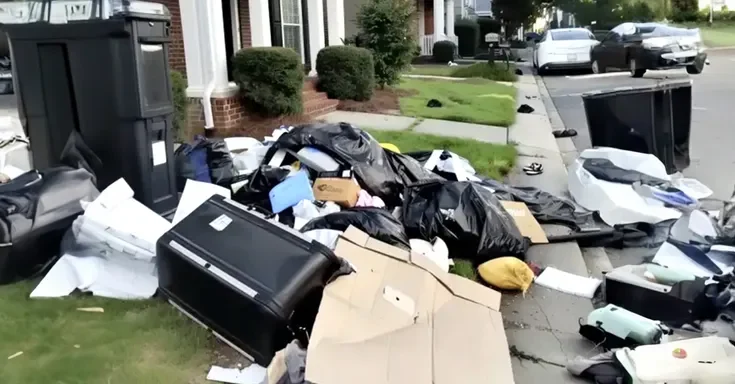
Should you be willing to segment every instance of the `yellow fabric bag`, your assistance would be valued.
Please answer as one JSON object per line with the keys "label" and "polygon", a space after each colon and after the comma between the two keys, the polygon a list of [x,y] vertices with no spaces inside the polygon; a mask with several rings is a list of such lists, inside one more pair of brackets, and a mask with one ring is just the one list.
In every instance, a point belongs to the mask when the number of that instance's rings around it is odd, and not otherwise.
{"label": "yellow fabric bag", "polygon": [[519,290],[525,293],[532,283],[535,276],[532,270],[526,263],[519,259],[514,257],[501,257],[485,262],[478,267],[478,272],[482,279],[489,284],[495,287],[506,290]]}
{"label": "yellow fabric bag", "polygon": [[391,143],[380,143],[381,147],[387,150],[391,151],[395,153],[401,153],[398,147],[395,145]]}

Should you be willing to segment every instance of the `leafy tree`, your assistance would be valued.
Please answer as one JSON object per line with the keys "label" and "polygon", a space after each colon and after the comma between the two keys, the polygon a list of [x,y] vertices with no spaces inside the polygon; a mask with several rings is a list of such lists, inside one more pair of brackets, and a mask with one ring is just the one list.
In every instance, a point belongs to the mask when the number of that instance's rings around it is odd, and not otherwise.
{"label": "leafy tree", "polygon": [[415,15],[414,0],[370,0],[361,6],[357,16],[357,23],[360,29],[360,46],[369,49],[373,55],[375,66],[375,75],[376,83],[382,88],[388,85],[393,85],[399,82],[401,74],[410,64],[415,52],[417,44],[413,27],[413,19]]}
{"label": "leafy tree", "polygon": [[506,27],[506,33],[516,29],[522,26],[531,24],[537,15],[538,15],[539,5],[537,0],[493,0],[491,6],[493,14],[495,18],[502,21]]}

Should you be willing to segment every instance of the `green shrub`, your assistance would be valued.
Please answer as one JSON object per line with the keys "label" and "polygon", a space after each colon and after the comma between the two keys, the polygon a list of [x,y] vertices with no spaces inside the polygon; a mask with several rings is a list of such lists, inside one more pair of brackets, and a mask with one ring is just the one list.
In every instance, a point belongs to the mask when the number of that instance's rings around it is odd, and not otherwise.
{"label": "green shrub", "polygon": [[508,81],[512,82],[517,80],[517,76],[515,75],[513,66],[509,67],[511,68],[507,70],[505,64],[476,63],[468,66],[459,66],[452,72],[451,76],[461,78],[482,78],[497,81]]}
{"label": "green shrub", "polygon": [[671,17],[672,21],[677,22],[691,22],[699,20],[699,12],[698,0],[671,0]]}
{"label": "green shrub", "polygon": [[401,75],[410,65],[416,49],[416,34],[413,28],[415,13],[414,0],[370,0],[361,6],[357,16],[357,24],[361,31],[361,35],[365,37],[364,47],[372,52],[375,65],[375,76],[378,86],[395,85],[400,81]]}
{"label": "green shrub", "polygon": [[644,22],[649,22],[653,21],[657,17],[652,7],[647,3],[643,1],[639,1],[634,3],[627,3],[622,6],[622,15],[623,19],[627,21]]}
{"label": "green shrub", "polygon": [[302,93],[304,81],[304,71],[299,54],[292,49],[280,47],[259,47],[244,49],[236,53],[233,59],[234,77],[235,81],[239,86],[243,97],[253,110],[267,117],[297,114],[301,113],[303,109]]}
{"label": "green shrub", "polygon": [[174,112],[173,125],[175,140],[186,140],[185,131],[187,127],[187,115],[188,99],[186,95],[187,82],[182,73],[175,71],[170,71],[170,79],[172,90]]}
{"label": "green shrub", "polygon": [[477,50],[480,32],[479,24],[475,21],[471,20],[461,19],[456,21],[454,32],[458,39],[458,52],[461,57],[473,57],[476,53]]}
{"label": "green shrub", "polygon": [[442,40],[434,43],[433,48],[433,52],[432,54],[435,62],[442,63],[447,63],[454,60],[457,47],[452,41]]}
{"label": "green shrub", "polygon": [[369,50],[352,46],[330,46],[319,51],[316,62],[316,70],[318,74],[319,89],[327,94],[332,99],[365,101],[371,98],[375,85],[374,62]]}

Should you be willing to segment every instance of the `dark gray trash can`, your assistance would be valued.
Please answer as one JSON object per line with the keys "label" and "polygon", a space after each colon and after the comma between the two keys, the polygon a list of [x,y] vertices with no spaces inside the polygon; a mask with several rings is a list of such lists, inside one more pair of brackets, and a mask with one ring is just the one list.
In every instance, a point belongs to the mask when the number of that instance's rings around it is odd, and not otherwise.
{"label": "dark gray trash can", "polygon": [[20,115],[31,144],[34,167],[41,169],[57,164],[67,141],[73,131],[79,132],[84,141],[102,161],[102,169],[97,172],[98,188],[103,189],[119,178],[124,178],[134,191],[136,199],[162,215],[173,211],[178,203],[173,152],[173,134],[172,125],[174,111],[168,65],[168,47],[170,39],[170,13],[160,4],[120,0],[109,2],[96,0],[83,5],[47,0],[32,4],[27,22],[4,26],[10,39]]}
{"label": "dark gray trash can", "polygon": [[582,95],[592,146],[602,146],[653,154],[664,163],[669,173],[685,170],[690,164],[689,151],[689,143],[691,123],[692,97],[691,80],[660,83],[649,86],[590,93]]}

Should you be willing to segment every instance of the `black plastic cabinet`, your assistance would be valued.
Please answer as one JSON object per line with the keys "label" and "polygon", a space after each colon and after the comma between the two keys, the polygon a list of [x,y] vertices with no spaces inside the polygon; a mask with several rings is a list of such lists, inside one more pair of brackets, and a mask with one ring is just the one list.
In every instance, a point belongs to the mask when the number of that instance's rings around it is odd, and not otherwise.
{"label": "black plastic cabinet", "polygon": [[170,17],[167,13],[162,15],[118,14],[111,18],[73,21],[63,24],[39,22],[6,26],[11,42],[19,94],[19,111],[32,147],[34,168],[43,169],[56,164],[72,131],[77,130],[87,144],[102,160],[103,168],[97,176],[100,191],[122,176],[134,190],[135,198],[162,215],[173,211],[178,203],[173,153],[173,105],[168,63]]}
{"label": "black plastic cabinet", "polygon": [[583,99],[592,146],[597,147],[601,146],[652,154],[661,160],[666,167],[668,173],[685,170],[690,164],[689,151],[689,143],[691,123],[692,97],[691,81],[661,83],[646,87],[622,89],[584,94]]}

